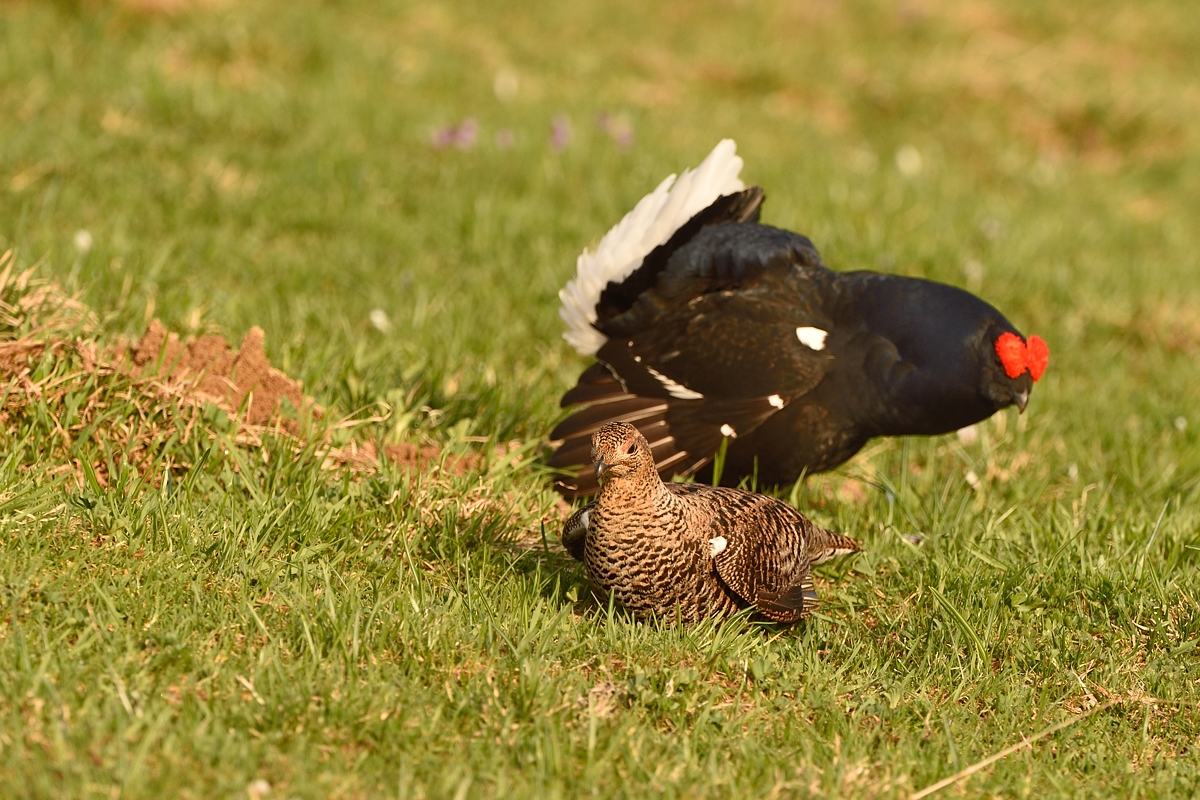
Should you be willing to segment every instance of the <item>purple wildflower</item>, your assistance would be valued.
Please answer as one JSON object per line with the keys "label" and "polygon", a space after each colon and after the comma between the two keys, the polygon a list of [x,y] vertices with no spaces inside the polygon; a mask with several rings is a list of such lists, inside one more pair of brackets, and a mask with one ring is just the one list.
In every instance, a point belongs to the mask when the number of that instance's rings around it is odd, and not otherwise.
{"label": "purple wildflower", "polygon": [[632,126],[623,115],[614,115],[605,111],[598,113],[595,120],[597,128],[605,132],[623,149],[628,149],[634,145],[634,134]]}
{"label": "purple wildflower", "polygon": [[471,150],[475,145],[479,130],[479,123],[473,118],[467,118],[459,125],[454,134],[454,143],[457,148],[461,150]]}
{"label": "purple wildflower", "polygon": [[569,119],[565,114],[561,114],[554,117],[551,123],[551,136],[550,145],[554,150],[561,151],[565,149],[570,143],[572,136],[572,127]]}
{"label": "purple wildflower", "polygon": [[431,144],[434,149],[441,150],[451,145],[455,139],[456,133],[455,127],[451,126],[447,126],[438,129],[434,132],[431,138]]}
{"label": "purple wildflower", "polygon": [[634,143],[634,133],[632,125],[624,120],[617,120],[610,128],[609,132],[614,141],[623,149],[628,149],[632,147]]}

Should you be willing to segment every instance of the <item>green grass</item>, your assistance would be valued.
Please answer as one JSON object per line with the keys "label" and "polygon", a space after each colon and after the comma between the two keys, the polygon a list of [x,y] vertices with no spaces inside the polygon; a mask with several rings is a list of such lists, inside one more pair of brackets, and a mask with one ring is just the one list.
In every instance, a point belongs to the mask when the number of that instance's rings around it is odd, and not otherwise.
{"label": "green grass", "polygon": [[[172,416],[144,477],[122,461],[119,443],[44,402],[8,419],[0,435],[0,795],[16,797],[241,797],[262,777],[275,797],[904,796],[1112,697],[1121,701],[944,791],[949,796],[1189,797],[1200,782],[1197,662],[1200,633],[1200,430],[1196,362],[1200,349],[1200,47],[1200,18],[1191,2],[847,3],[311,3],[198,3],[171,14],[146,11],[150,3],[0,2],[0,241],[101,311],[107,337],[138,334],[153,315],[180,331],[266,329],[269,355],[337,416],[385,401],[395,415],[362,435],[466,447],[469,436],[536,444],[560,415],[556,400],[585,364],[561,340],[555,298],[578,254],[666,174],[697,163],[722,135],[738,139],[748,179],[767,188],[765,221],[808,233],[834,268],[882,268],[972,287],[1052,347],[1052,363],[1025,416],[999,415],[969,447],[952,438],[879,442],[835,474],[814,478],[791,495],[816,520],[863,538],[866,554],[821,570],[822,615],[796,628],[635,623],[590,600],[580,568],[560,555],[511,547],[513,536],[556,535],[556,500],[528,458],[460,477],[323,471],[314,448],[234,446],[217,420],[215,438],[170,439]],[[470,116],[481,126],[474,150],[433,150],[432,133]],[[602,110],[617,114],[637,132],[634,147],[622,149],[592,122]],[[119,382],[102,388],[110,423],[135,412]],[[562,153],[547,146],[552,118],[568,115],[575,136]],[[907,144],[922,154],[920,174],[904,176],[894,157]],[[501,101],[492,85],[504,69],[519,76],[517,94]],[[390,315],[390,333],[370,327],[372,308]],[[511,150],[494,144],[499,129],[516,133]],[[77,250],[75,231],[88,230],[95,246]],[[105,463],[106,486],[81,468]]]}

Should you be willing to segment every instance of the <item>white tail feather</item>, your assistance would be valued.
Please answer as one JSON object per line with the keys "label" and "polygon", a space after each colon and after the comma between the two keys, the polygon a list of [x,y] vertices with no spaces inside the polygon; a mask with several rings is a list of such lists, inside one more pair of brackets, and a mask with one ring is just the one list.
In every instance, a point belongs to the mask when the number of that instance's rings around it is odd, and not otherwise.
{"label": "white tail feather", "polygon": [[736,143],[730,139],[723,139],[694,171],[685,170],[677,181],[675,175],[669,176],[605,235],[594,253],[586,250],[577,258],[577,275],[559,293],[562,306],[559,313],[568,328],[563,337],[582,355],[594,355],[607,338],[593,326],[598,317],[595,307],[603,290],[610,281],[621,281],[635,271],[654,248],[666,242],[678,229],[720,197],[742,191],[745,187],[739,176],[744,161],[736,155]]}

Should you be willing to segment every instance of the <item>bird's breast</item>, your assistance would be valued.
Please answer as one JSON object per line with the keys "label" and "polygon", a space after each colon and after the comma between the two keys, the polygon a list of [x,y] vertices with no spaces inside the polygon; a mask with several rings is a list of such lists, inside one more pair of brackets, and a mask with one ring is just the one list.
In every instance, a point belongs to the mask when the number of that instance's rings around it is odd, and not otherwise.
{"label": "bird's breast", "polygon": [[654,508],[617,510],[598,508],[592,518],[585,546],[585,562],[590,579],[602,593],[611,593],[620,604],[636,614],[670,615],[678,610],[687,620],[724,612],[716,582],[713,576],[709,541],[702,542],[687,534],[687,521],[680,515],[662,516]]}

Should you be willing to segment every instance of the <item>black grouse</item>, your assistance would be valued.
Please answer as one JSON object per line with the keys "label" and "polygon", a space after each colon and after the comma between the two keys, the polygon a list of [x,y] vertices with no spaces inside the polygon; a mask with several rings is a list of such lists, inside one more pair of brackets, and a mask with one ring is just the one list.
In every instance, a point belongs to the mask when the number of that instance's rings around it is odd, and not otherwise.
{"label": "black grouse", "polygon": [[745,188],[739,177],[742,163],[731,140],[722,140],[697,170],[668,178],[605,236],[596,250],[579,256],[577,277],[560,292],[568,342],[597,361],[562,398],[562,406],[585,405],[554,428],[549,438],[563,441],[548,462],[565,473],[558,485],[567,496],[593,495],[599,487],[590,467],[591,435],[607,422],[626,419],[648,439],[660,475],[692,475],[711,483],[712,462],[723,441],[728,444],[720,482],[730,486],[753,474],[761,485],[789,484],[803,474],[828,470],[851,458],[871,437],[947,433],[979,421],[1014,403],[1023,412],[1032,386],[1048,365],[1049,349],[1037,335],[1026,338],[995,308],[964,290],[932,281],[865,271],[839,273],[827,269],[809,238],[756,222],[765,196],[759,187]]}
{"label": "black grouse", "polygon": [[634,426],[620,422],[605,425],[592,436],[593,472],[602,485],[597,499],[575,512],[564,526],[563,543],[574,557],[583,561],[594,586],[637,616],[674,616],[688,622],[710,617],[721,617],[752,606],[758,616],[777,622],[793,622],[811,613],[818,603],[809,568],[835,556],[860,551],[858,541],[814,525],[798,511],[775,498],[734,489],[691,483],[663,483],[656,471],[648,443]]}

